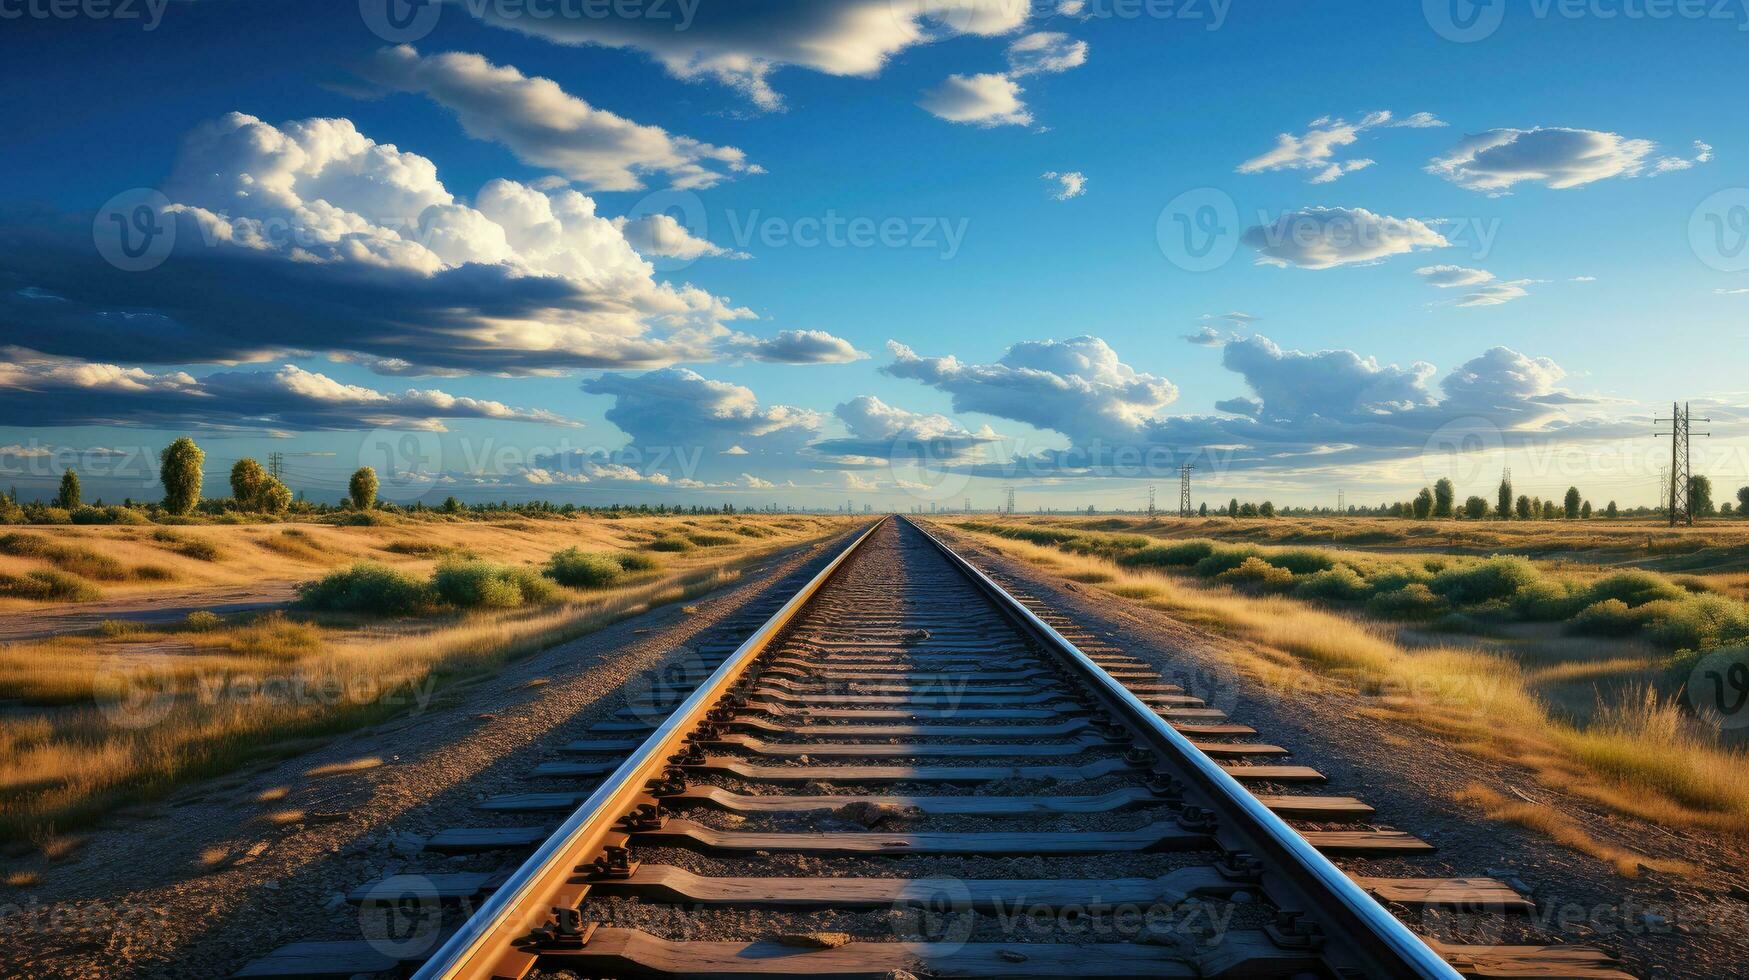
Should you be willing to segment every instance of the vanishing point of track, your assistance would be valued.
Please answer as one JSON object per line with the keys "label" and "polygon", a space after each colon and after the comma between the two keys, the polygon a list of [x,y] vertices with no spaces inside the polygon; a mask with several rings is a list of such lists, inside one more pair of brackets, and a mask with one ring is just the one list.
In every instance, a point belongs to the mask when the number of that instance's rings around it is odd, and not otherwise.
{"label": "vanishing point of track", "polygon": [[[911,521],[887,518],[871,526],[738,647],[697,651],[665,684],[636,692],[623,710],[534,774],[542,791],[485,801],[493,818],[431,838],[434,851],[534,853],[506,877],[469,885],[484,901],[415,974],[431,978],[521,978],[526,976],[1129,977],[1627,977],[1607,954],[1583,947],[1440,944],[1420,937],[1398,917],[1446,907],[1498,916],[1530,907],[1507,885],[1487,878],[1367,876],[1368,860],[1406,861],[1433,848],[1405,832],[1377,828],[1364,801],[1310,791],[1323,777],[1160,676],[1152,666],[1002,586]],[[245,976],[291,975],[321,956],[289,949],[245,968]],[[559,826],[527,826],[531,814],[575,807]]]}

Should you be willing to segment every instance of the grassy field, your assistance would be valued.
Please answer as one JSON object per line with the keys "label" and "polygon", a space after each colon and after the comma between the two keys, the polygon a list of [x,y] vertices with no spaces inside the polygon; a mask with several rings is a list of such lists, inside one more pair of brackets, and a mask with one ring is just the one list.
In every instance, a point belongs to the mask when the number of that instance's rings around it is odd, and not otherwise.
{"label": "grassy field", "polygon": [[[1164,521],[1027,518],[952,521],[988,543],[1121,599],[1150,605],[1234,640],[1238,667],[1275,689],[1334,685],[1357,694],[1356,711],[1418,727],[1475,754],[1526,765],[1546,784],[1661,823],[1749,832],[1749,757],[1683,696],[1698,657],[1749,642],[1749,608],[1718,580],[1731,572],[1663,574],[1639,568],[1627,543],[1615,557],[1586,549],[1592,526],[1486,529],[1522,550],[1559,559],[1450,553],[1401,521]],[[1558,823],[1561,818],[1475,793],[1472,801],[1505,819]],[[1749,536],[1726,527],[1696,529],[1708,542],[1686,554],[1729,552]],[[1605,853],[1630,873],[1639,858]],[[1584,839],[1578,828],[1562,827],[1561,838]],[[1613,540],[1619,528],[1597,534]]]}
{"label": "grassy field", "polygon": [[[425,573],[446,558],[460,556],[515,563],[545,560],[552,552],[566,546],[600,549],[635,547],[659,538],[699,547],[688,538],[758,540],[735,533],[740,527],[762,528],[772,522],[772,516],[718,517],[531,518],[509,515],[493,520],[447,518],[429,513],[420,517],[380,515],[374,525],[307,523],[213,524],[182,526],[0,526],[0,611],[32,608],[43,602],[85,602],[303,580],[358,561],[371,561]],[[31,582],[58,581],[58,588],[37,588]]]}
{"label": "grassy field", "polygon": [[773,551],[829,536],[848,526],[840,518],[768,516],[511,519],[495,522],[400,518],[374,526],[53,527],[28,529],[29,542],[12,537],[13,574],[88,575],[94,555],[125,572],[149,565],[166,569],[166,576],[97,578],[109,590],[146,595],[280,579],[303,581],[302,600],[281,611],[222,618],[203,611],[164,627],[108,620],[96,632],[0,645],[0,840],[52,848],[58,836],[121,804],[154,797],[182,783],[307,748],[314,739],[428,705],[450,681],[494,670],[510,659],[568,640],[653,607],[703,594],[736,577],[742,567]]}

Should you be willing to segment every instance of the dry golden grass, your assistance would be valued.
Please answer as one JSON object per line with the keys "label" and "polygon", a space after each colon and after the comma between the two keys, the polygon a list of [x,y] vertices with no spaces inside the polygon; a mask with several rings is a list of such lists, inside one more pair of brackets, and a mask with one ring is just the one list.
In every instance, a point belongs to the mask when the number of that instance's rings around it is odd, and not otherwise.
{"label": "dry golden grass", "polygon": [[1566,521],[1428,521],[1356,517],[1284,517],[1252,519],[1050,515],[1005,517],[1008,521],[1039,526],[1174,539],[1202,538],[1267,545],[1317,545],[1368,552],[1408,552],[1483,555],[1510,553],[1554,561],[1642,567],[1657,571],[1729,574],[1738,586],[1749,586],[1749,520],[1720,518],[1703,521],[1692,527],[1671,528],[1662,522],[1645,519]]}
{"label": "dry golden grass", "polygon": [[[1507,654],[1471,646],[1400,643],[1392,626],[1281,596],[1255,596],[1208,583],[1150,570],[1121,569],[1110,561],[973,531],[983,544],[1074,579],[1106,575],[1095,587],[1239,641],[1232,650],[1233,666],[1268,689],[1281,693],[1338,686],[1364,699],[1362,710],[1373,717],[1419,728],[1471,754],[1529,767],[1539,781],[1635,816],[1674,826],[1706,827],[1749,834],[1749,755],[1723,746],[1677,704],[1645,686],[1601,705],[1583,727],[1556,711],[1534,691],[1535,672]],[[1514,819],[1526,822],[1533,817],[1514,810]]]}
{"label": "dry golden grass", "polygon": [[1553,807],[1526,799],[1513,799],[1480,784],[1473,784],[1457,794],[1458,801],[1476,805],[1488,819],[1512,823],[1535,830],[1566,846],[1609,864],[1617,873],[1629,878],[1638,877],[1643,869],[1688,876],[1700,876],[1701,870],[1690,862],[1653,858],[1601,841],[1577,820]]}
{"label": "dry golden grass", "polygon": [[[689,525],[672,516],[582,517],[539,519],[508,516],[500,520],[462,520],[429,513],[422,516],[383,517],[378,525],[343,526],[315,523],[278,523],[163,527],[104,525],[0,527],[0,539],[12,534],[24,538],[22,545],[0,548],[0,576],[21,577],[33,571],[60,570],[100,587],[104,598],[131,598],[212,588],[236,588],[276,582],[302,581],[360,560],[378,561],[422,576],[444,558],[471,556],[511,564],[541,561],[567,546],[603,551],[631,548],[662,533],[678,531],[742,537],[754,544],[772,527],[792,539],[797,531],[782,524],[815,527],[828,519],[766,515],[697,517]],[[37,606],[36,601],[0,596],[0,612]],[[726,555],[739,549],[723,547],[708,549]],[[740,535],[743,527],[757,528],[757,535]],[[64,555],[58,560],[43,549]]]}
{"label": "dry golden grass", "polygon": [[[736,536],[737,544],[664,557],[664,568],[619,588],[565,593],[561,601],[543,607],[491,610],[372,625],[353,617],[305,620],[271,616],[195,630],[183,627],[0,645],[0,696],[44,706],[40,714],[17,714],[0,721],[0,837],[19,837],[77,825],[124,801],[154,797],[184,782],[225,772],[252,760],[291,754],[317,738],[430,705],[449,681],[494,671],[510,660],[578,637],[659,605],[686,601],[736,579],[741,568],[777,550],[837,533],[845,523],[829,519],[739,517],[734,524],[758,523],[773,533],[762,537]],[[539,522],[512,529],[457,524],[469,549],[499,560],[540,559],[579,540],[617,548],[634,543],[638,528],[661,527],[652,519],[581,529],[582,522]],[[385,544],[405,539],[406,529],[319,527],[311,535],[387,532],[380,538],[344,537],[353,553],[365,539]],[[177,528],[178,535],[195,531],[284,533],[284,527]],[[235,540],[224,542],[225,553],[246,555],[248,550]],[[420,557],[404,564],[428,569],[434,563]],[[713,528],[727,520],[704,518],[698,526]],[[370,558],[389,553],[372,546]]]}

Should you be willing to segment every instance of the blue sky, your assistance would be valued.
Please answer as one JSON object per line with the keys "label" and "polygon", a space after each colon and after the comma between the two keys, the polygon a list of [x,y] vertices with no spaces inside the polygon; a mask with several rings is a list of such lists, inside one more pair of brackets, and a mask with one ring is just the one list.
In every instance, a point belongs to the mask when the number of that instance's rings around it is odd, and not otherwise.
{"label": "blue sky", "polygon": [[[30,495],[69,463],[96,475],[98,493],[150,495],[144,453],[187,431],[209,447],[212,483],[237,456],[293,452],[293,488],[333,497],[360,460],[401,472],[391,495],[808,504],[992,503],[1013,482],[1027,506],[1133,506],[1191,460],[1203,495],[1309,503],[1403,498],[1441,474],[1483,493],[1510,463],[1523,489],[1651,502],[1660,447],[1646,435],[1656,406],[1689,397],[1717,420],[1707,465],[1721,485],[1749,482],[1739,451],[1749,218],[1744,125],[1729,95],[1743,88],[1749,16],[1740,5],[1542,4],[1476,7],[1484,37],[1456,41],[1442,4],[1085,2],[1078,12],[1038,0],[837,0],[635,5],[639,17],[534,18],[476,0],[401,11],[435,20],[404,35],[382,30],[378,3],[175,0],[150,31],[143,20],[8,16],[13,84],[0,94],[5,221],[0,313],[0,469]],[[103,261],[106,208],[128,217],[142,200],[178,233],[162,262],[133,272]],[[499,227],[530,200],[581,195],[595,218],[566,220],[566,254]],[[1219,266],[1194,269],[1174,242],[1176,209],[1200,227],[1211,201]],[[351,140],[350,183],[260,152],[264,140],[304,155]],[[886,243],[796,244],[832,218],[897,229]],[[640,218],[676,205],[688,239],[638,237]],[[261,243],[215,241],[253,221],[289,234]]]}

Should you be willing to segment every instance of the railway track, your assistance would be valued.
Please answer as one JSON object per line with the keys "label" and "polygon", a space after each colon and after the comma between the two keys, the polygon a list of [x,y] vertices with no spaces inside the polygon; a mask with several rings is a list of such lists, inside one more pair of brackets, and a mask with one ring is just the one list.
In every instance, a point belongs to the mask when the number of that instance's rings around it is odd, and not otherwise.
{"label": "railway track", "polygon": [[1420,938],[1389,910],[1459,909],[1499,916],[1530,908],[1519,894],[1493,879],[1367,875],[1369,862],[1396,868],[1432,848],[1409,834],[1376,826],[1364,801],[1320,791],[1321,775],[1176,686],[1107,639],[1081,631],[1024,595],[1013,595],[911,521],[890,518],[873,525],[739,646],[700,650],[661,682],[633,692],[621,712],[531,774],[531,792],[482,801],[480,826],[443,831],[427,843],[436,852],[531,854],[509,874],[463,873],[365,885],[355,899],[388,904],[415,893],[423,907],[461,902],[474,910],[422,964],[375,943],[296,943],[249,965],[240,976],[319,976],[415,969],[419,978],[519,978],[530,976],[1126,977],[1130,976],[1627,977],[1606,953],[1582,947],[1441,944]]}

